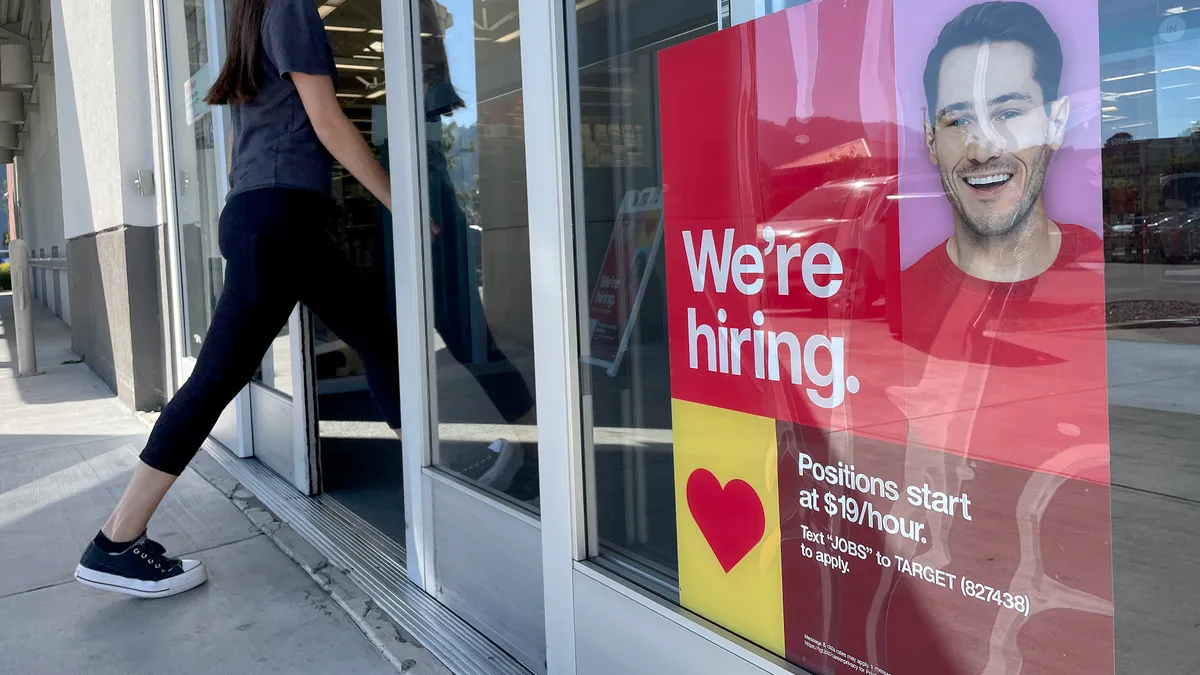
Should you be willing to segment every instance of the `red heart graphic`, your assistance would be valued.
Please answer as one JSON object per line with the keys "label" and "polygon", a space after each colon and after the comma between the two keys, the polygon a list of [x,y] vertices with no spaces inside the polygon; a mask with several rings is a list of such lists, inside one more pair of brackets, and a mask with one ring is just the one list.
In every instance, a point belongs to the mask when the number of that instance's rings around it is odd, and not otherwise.
{"label": "red heart graphic", "polygon": [[714,474],[706,469],[697,469],[689,477],[686,490],[688,506],[700,530],[726,573],[730,572],[761,540],[765,532],[765,514],[761,499],[752,486],[740,479],[732,480],[723,488]]}

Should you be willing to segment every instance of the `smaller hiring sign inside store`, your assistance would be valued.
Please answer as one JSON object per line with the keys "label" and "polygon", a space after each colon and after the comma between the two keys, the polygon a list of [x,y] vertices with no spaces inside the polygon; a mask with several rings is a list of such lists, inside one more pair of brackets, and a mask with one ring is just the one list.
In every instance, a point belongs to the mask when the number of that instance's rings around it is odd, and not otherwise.
{"label": "smaller hiring sign inside store", "polygon": [[591,364],[603,367],[610,376],[615,376],[630,345],[631,332],[636,323],[651,274],[658,256],[662,237],[662,191],[656,187],[627,192],[622,200],[606,254],[589,304],[589,324],[590,350],[586,360]]}
{"label": "smaller hiring sign inside store", "polygon": [[1114,673],[1103,261],[1099,234],[1101,192],[1092,167],[1099,158],[1098,9],[1093,2],[966,2],[962,0],[816,0],[667,49],[660,56],[665,242],[671,363],[680,592],[684,606],[816,673],[889,675]]}

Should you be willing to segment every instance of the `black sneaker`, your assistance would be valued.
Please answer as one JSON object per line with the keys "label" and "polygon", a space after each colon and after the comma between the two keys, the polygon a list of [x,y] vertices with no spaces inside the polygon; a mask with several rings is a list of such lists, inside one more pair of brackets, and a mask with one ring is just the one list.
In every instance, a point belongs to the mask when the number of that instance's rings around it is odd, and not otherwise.
{"label": "black sneaker", "polygon": [[121,553],[109,554],[98,548],[94,542],[89,544],[75,572],[75,579],[85,585],[97,589],[120,593],[142,598],[160,598],[179,594],[203,584],[207,579],[206,567],[199,560],[180,560],[167,557],[165,548],[144,535]]}

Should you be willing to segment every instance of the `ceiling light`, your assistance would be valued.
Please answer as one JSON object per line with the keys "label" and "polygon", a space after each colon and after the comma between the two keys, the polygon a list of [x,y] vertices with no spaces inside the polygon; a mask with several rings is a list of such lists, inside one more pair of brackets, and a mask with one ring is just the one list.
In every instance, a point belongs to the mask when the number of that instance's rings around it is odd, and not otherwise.
{"label": "ceiling light", "polygon": [[505,43],[517,39],[520,35],[520,29],[506,35],[500,37],[494,40],[495,43]]}
{"label": "ceiling light", "polygon": [[1154,89],[1144,89],[1135,91],[1128,92],[1124,92],[1116,94],[1117,97],[1127,97],[1141,95],[1154,92]]}
{"label": "ceiling light", "polygon": [[344,93],[338,93],[335,95],[339,98],[352,99],[360,99],[365,97],[360,94]]}
{"label": "ceiling light", "polygon": [[379,66],[361,64],[355,64],[337,63],[336,65],[337,69],[346,70],[369,71],[376,71],[380,70]]}
{"label": "ceiling light", "polygon": [[368,95],[364,98],[371,100],[377,99],[385,95],[386,95],[386,89],[380,89]]}
{"label": "ceiling light", "polygon": [[355,54],[351,58],[366,60],[371,60],[376,61],[383,60],[383,57],[375,55]]}
{"label": "ceiling light", "polygon": [[373,29],[367,32],[377,35],[383,35],[385,32],[381,29]]}
{"label": "ceiling light", "polygon": [[1172,8],[1166,10],[1166,14],[1171,15],[1183,14],[1187,11],[1181,5],[1176,7]]}
{"label": "ceiling light", "polygon": [[348,26],[326,25],[324,30],[331,32],[361,33],[366,33],[368,29]]}
{"label": "ceiling light", "polygon": [[384,45],[382,41],[377,41],[372,43],[369,47],[369,49],[380,53],[384,53]]}
{"label": "ceiling light", "polygon": [[1102,112],[1110,112],[1118,110],[1118,106],[1106,106],[1101,108]]}

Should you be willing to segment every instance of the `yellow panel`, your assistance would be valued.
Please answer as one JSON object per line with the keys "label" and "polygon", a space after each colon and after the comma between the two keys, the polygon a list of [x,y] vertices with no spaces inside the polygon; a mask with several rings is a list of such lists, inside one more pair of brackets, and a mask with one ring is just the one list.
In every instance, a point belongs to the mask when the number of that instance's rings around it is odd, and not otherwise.
{"label": "yellow panel", "polygon": [[[683,606],[778,654],[784,654],[784,634],[778,485],[776,421],[770,419],[673,399],[673,430],[681,598]],[[746,516],[753,511],[754,492],[761,503],[764,522],[760,538],[755,518]],[[731,567],[727,573],[701,527],[701,520],[717,542],[717,547],[725,552],[725,564]],[[693,481],[693,501],[689,503],[689,481]]]}

